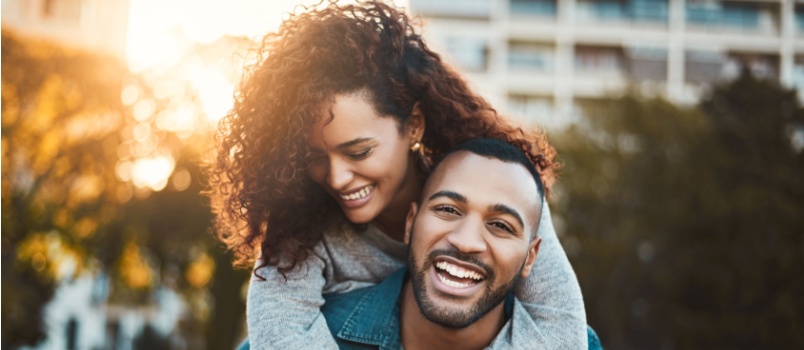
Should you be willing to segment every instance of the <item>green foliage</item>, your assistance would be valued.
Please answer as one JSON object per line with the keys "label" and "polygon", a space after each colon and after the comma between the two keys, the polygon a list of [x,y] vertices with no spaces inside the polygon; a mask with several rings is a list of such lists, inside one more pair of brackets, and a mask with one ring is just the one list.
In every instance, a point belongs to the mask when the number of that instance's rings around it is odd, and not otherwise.
{"label": "green foliage", "polygon": [[793,92],[745,74],[735,82],[715,88],[696,109],[682,109],[660,99],[626,96],[589,105],[587,123],[552,137],[565,164],[555,207],[584,293],[589,323],[600,333],[603,344],[613,348],[776,348],[799,342],[796,330],[804,327],[804,308],[796,296],[804,295],[804,281],[795,273],[804,266],[804,218],[801,214],[804,203],[804,155],[791,145],[790,135],[797,129],[804,131],[804,114]]}

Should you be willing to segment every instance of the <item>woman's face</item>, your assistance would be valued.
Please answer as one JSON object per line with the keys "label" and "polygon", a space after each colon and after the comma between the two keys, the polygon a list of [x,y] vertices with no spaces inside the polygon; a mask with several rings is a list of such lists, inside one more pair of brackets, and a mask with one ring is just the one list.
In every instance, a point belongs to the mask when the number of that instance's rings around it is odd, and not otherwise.
{"label": "woman's face", "polygon": [[360,91],[336,96],[332,105],[321,109],[319,120],[308,132],[312,157],[308,172],[309,176],[326,190],[338,203],[349,220],[354,223],[368,223],[383,215],[395,212],[394,208],[402,208],[395,219],[404,220],[411,198],[415,199],[419,192],[417,176],[409,149],[421,136],[419,125],[424,123],[418,119],[402,131],[394,117],[379,115],[372,106],[366,93]]}

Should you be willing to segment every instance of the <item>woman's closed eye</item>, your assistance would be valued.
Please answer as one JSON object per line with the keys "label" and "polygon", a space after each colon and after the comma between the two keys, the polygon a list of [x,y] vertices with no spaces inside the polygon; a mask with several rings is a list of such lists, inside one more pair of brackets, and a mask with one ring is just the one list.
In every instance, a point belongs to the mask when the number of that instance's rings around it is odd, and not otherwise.
{"label": "woman's closed eye", "polygon": [[346,153],[347,157],[353,160],[360,160],[364,159],[368,157],[372,150],[372,148],[368,148],[352,153]]}

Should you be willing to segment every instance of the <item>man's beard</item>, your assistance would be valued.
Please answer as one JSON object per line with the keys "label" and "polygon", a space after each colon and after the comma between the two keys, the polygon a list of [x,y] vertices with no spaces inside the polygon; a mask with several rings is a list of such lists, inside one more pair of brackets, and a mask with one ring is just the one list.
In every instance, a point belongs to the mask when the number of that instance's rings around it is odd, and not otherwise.
{"label": "man's beard", "polygon": [[[449,250],[444,249],[431,252],[423,263],[421,270],[416,264],[416,256],[413,251],[409,251],[409,259],[410,277],[416,301],[423,316],[430,321],[448,328],[458,329],[467,327],[477,321],[502,302],[511,291],[520,277],[519,273],[510,281],[496,289],[492,290],[496,277],[492,269],[474,256],[461,253],[453,248]],[[448,308],[438,306],[427,294],[425,281],[428,271],[433,268],[433,260],[438,256],[449,256],[481,267],[486,275],[485,281],[486,285],[480,299],[467,310],[452,310]]]}

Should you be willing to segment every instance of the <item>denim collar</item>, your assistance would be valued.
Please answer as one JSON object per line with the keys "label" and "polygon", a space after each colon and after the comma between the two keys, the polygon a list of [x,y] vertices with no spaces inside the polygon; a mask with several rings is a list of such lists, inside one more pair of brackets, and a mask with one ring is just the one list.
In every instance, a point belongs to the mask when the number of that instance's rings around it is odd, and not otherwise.
{"label": "denim collar", "polygon": [[335,335],[343,340],[378,346],[382,350],[402,350],[400,334],[400,311],[399,302],[403,284],[407,277],[408,269],[405,267],[398,270],[388,277],[381,283],[371,288],[362,297],[339,331]]}

